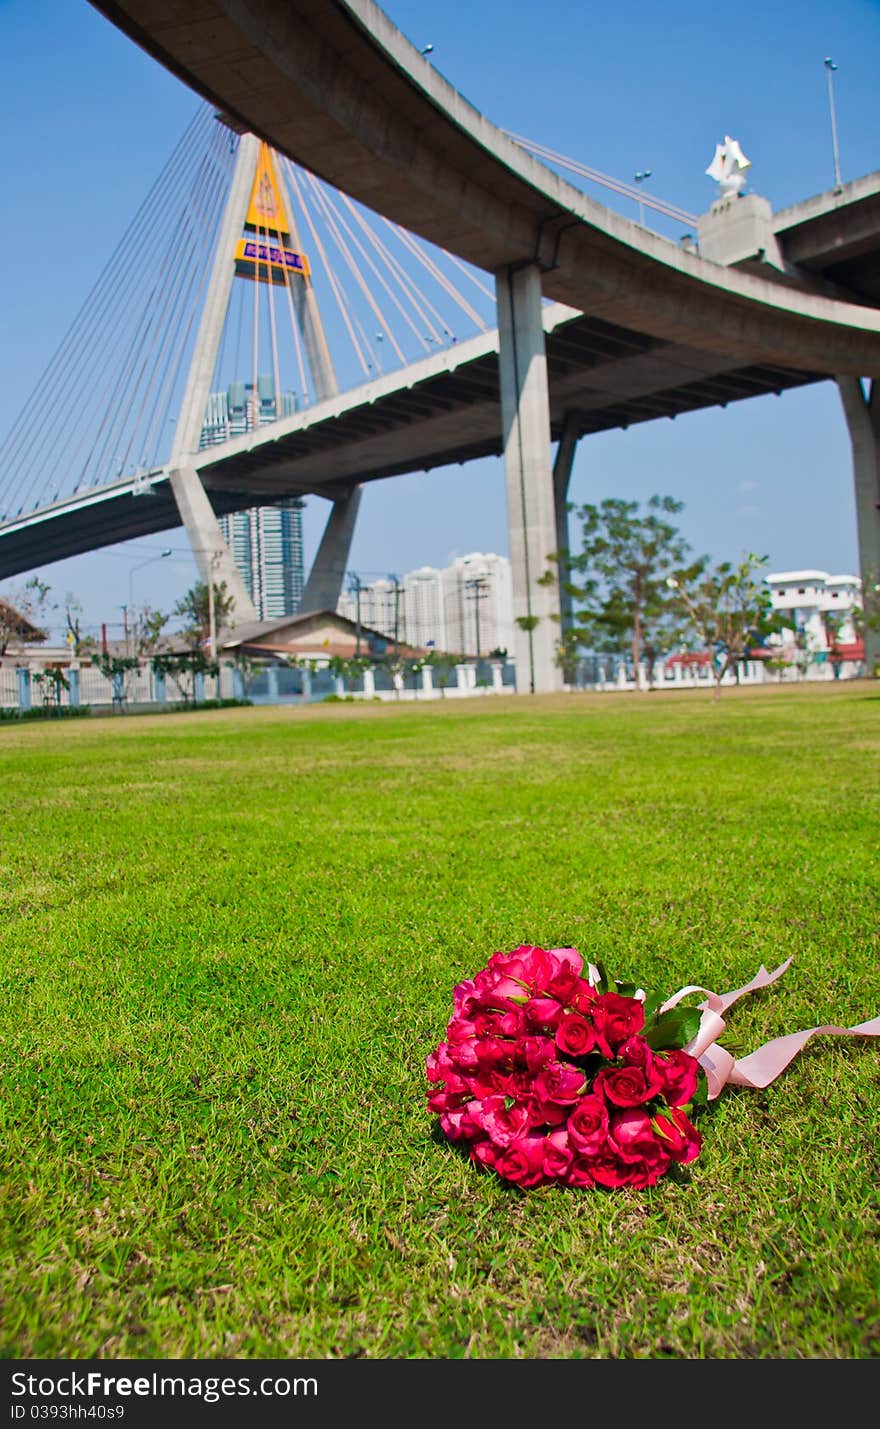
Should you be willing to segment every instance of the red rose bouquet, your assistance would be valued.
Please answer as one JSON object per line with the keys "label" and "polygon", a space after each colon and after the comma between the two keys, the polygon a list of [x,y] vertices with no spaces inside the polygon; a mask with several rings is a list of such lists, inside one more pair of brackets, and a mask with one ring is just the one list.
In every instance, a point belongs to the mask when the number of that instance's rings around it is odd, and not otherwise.
{"label": "red rose bouquet", "polygon": [[[629,983],[615,983],[600,965],[586,967],[576,949],[521,946],[509,953],[496,953],[475,977],[456,986],[446,1038],[427,1059],[428,1109],[438,1114],[444,1136],[466,1146],[472,1160],[522,1188],[555,1182],[571,1187],[651,1187],[674,1165],[693,1161],[701,1150],[701,1137],[691,1121],[696,1108],[717,1096],[727,1083],[756,1087],[768,1085],[815,1032],[880,1036],[880,1018],[846,1029],[828,1025],[777,1039],[738,1062],[715,1042],[725,1024],[720,1014],[744,994],[773,982],[788,967],[788,961],[771,974],[762,968],[747,986],[721,996],[696,986],[687,986],[665,1001]],[[693,992],[706,994],[699,1006],[682,1006],[682,999]]]}

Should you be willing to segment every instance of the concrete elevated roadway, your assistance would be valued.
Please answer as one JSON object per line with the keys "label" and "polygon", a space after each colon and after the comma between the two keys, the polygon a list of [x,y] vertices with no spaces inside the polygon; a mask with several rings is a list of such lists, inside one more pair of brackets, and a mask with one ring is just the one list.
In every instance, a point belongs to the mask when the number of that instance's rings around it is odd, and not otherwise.
{"label": "concrete elevated roadway", "polygon": [[[192,460],[218,516],[292,495],[318,495],[335,501],[363,483],[503,453],[498,359],[499,337],[497,329],[255,431],[199,452]],[[771,366],[725,367],[718,359],[590,319],[558,303],[543,308],[549,387],[551,436],[554,440],[632,425],[823,380],[822,375]],[[182,521],[164,467],[118,481],[0,523],[0,579],[114,543],[168,530]]]}

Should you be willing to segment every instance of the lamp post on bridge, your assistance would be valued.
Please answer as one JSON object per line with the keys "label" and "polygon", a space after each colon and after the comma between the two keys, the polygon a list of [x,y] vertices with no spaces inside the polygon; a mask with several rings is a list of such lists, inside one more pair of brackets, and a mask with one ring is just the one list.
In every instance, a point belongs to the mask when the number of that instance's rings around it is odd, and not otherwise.
{"label": "lamp post on bridge", "polygon": [[836,115],[832,76],[838,67],[831,57],[825,57],[824,63],[827,79],[828,94],[832,141],[835,183],[835,189],[838,190],[842,187],[840,167]]}
{"label": "lamp post on bridge", "polygon": [[[651,177],[652,171],[648,170],[639,171],[634,175],[634,181],[637,185],[641,185],[644,181]],[[640,196],[639,201],[639,225],[645,227],[644,216],[644,206]]]}

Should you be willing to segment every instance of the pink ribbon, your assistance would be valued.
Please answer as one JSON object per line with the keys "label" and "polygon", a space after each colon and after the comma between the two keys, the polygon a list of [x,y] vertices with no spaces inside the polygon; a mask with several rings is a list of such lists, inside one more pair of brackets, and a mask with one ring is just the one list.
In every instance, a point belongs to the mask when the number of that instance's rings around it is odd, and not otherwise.
{"label": "pink ribbon", "polygon": [[699,1004],[701,1023],[697,1034],[684,1049],[699,1061],[707,1076],[708,1100],[714,1100],[727,1084],[763,1089],[774,1081],[814,1035],[823,1034],[842,1036],[880,1037],[880,1016],[848,1028],[829,1024],[782,1036],[768,1042],[747,1057],[737,1060],[716,1042],[726,1026],[721,1014],[746,994],[769,985],[777,980],[791,964],[790,957],[771,973],[762,965],[753,979],[742,987],[721,995],[696,985],[689,985],[681,989],[663,1004],[660,1010],[666,1011],[692,992],[704,992],[706,1000]]}

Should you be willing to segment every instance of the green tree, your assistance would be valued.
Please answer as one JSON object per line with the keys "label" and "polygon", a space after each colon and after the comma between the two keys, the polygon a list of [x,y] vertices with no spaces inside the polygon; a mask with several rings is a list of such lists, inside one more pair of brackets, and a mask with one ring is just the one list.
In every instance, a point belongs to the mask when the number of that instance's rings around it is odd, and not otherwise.
{"label": "green tree", "polygon": [[60,712],[62,701],[62,691],[69,691],[70,685],[61,666],[57,665],[51,665],[41,671],[34,672],[33,681],[42,699],[47,717],[53,709]]}
{"label": "green tree", "polygon": [[225,582],[213,583],[214,627],[212,633],[209,585],[200,581],[195,583],[175,605],[172,614],[185,622],[180,633],[194,651],[209,644],[212,635],[229,623],[235,600],[227,590]]}
{"label": "green tree", "polygon": [[757,646],[763,646],[770,634],[777,634],[790,623],[785,615],[773,610],[770,590],[760,573],[769,558],[749,553],[737,564],[722,562],[711,568],[705,558],[667,578],[676,612],[693,645],[712,654],[713,698],[719,699],[723,678]]}
{"label": "green tree", "polygon": [[210,660],[203,649],[193,649],[188,651],[159,653],[153,655],[151,661],[153,671],[171,681],[177,688],[183,703],[187,705],[195,703],[196,679],[198,675],[209,675],[216,679],[219,675],[219,662]]}
{"label": "green tree", "polygon": [[95,641],[93,637],[82,633],[82,604],[73,593],[68,592],[64,598],[65,617],[69,643],[73,654],[78,659],[92,654],[95,647]]}
{"label": "green tree", "polygon": [[140,666],[140,661],[137,655],[126,656],[111,654],[106,649],[92,654],[92,662],[112,685],[112,701],[120,710],[125,708],[131,686],[131,682]]}
{"label": "green tree", "polygon": [[136,654],[141,657],[150,657],[157,652],[160,640],[170,617],[166,614],[153,609],[146,605],[134,615],[134,637]]}
{"label": "green tree", "polygon": [[580,554],[560,553],[553,558],[569,574],[565,586],[573,601],[572,627],[559,640],[559,658],[564,667],[571,664],[579,647],[602,653],[630,654],[637,682],[642,659],[647,660],[649,689],[656,659],[673,642],[675,606],[666,579],[683,566],[690,548],[671,518],[682,512],[684,503],[654,494],[643,511],[637,502],[614,498],[573,509],[582,527]]}
{"label": "green tree", "polygon": [[429,666],[432,671],[432,676],[441,691],[441,698],[445,698],[446,688],[449,683],[456,663],[452,657],[440,651],[430,650],[421,659],[422,668]]}
{"label": "green tree", "polygon": [[32,577],[21,585],[12,588],[0,596],[0,656],[5,655],[10,644],[15,640],[46,641],[47,636],[44,625],[55,606],[49,602],[51,587],[36,577]]}

